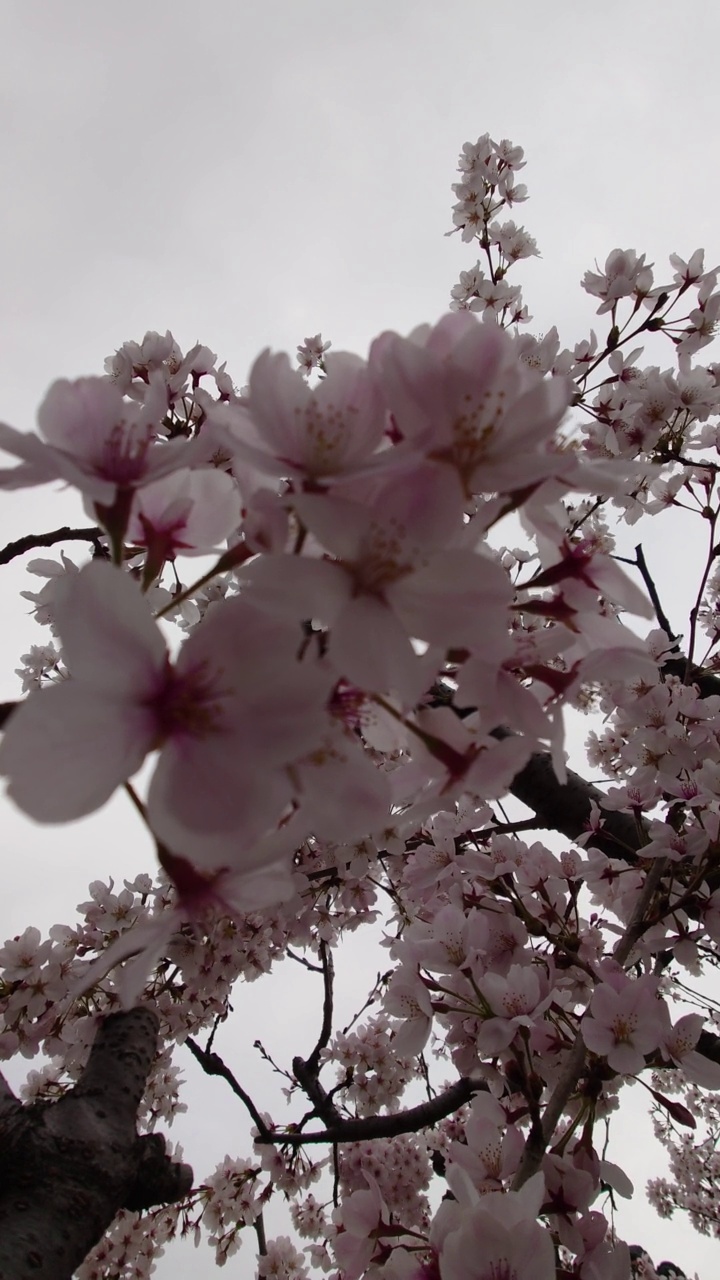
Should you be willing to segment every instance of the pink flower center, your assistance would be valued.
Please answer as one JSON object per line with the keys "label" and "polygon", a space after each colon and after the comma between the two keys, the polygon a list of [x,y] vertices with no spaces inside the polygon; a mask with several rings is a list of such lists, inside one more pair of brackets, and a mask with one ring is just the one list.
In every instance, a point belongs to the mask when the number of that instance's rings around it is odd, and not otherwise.
{"label": "pink flower center", "polygon": [[217,676],[209,676],[204,663],[180,674],[168,664],[162,686],[150,701],[157,728],[158,746],[170,737],[185,736],[200,738],[222,731],[223,701],[228,692],[218,687]]}
{"label": "pink flower center", "polygon": [[618,1015],[613,1022],[612,1029],[617,1044],[630,1042],[637,1025],[637,1019],[631,1015]]}
{"label": "pink flower center", "polygon": [[518,1280],[517,1272],[507,1259],[500,1259],[491,1263],[483,1273],[482,1280]]}
{"label": "pink flower center", "polygon": [[140,429],[134,424],[121,422],[114,427],[95,462],[95,469],[98,475],[116,483],[122,488],[130,486],[144,474],[146,456],[153,436],[149,429]]}

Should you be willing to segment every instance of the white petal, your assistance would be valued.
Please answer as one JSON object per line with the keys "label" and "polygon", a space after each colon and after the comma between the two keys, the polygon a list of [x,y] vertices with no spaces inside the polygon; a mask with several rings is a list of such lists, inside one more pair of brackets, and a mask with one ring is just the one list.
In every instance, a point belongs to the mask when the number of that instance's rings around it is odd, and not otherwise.
{"label": "white petal", "polygon": [[131,695],[139,700],[153,692],[167,657],[165,641],[138,586],[128,574],[106,562],[95,561],[63,584],[64,590],[57,592],[56,619],[66,664],[72,675],[104,694]]}
{"label": "white petal", "polygon": [[136,772],[152,744],[153,719],[145,709],[125,705],[117,700],[104,698],[73,680],[33,693],[12,715],[0,744],[0,772],[8,778],[8,793],[18,806],[37,821],[45,823],[71,821],[102,807],[119,785]]}

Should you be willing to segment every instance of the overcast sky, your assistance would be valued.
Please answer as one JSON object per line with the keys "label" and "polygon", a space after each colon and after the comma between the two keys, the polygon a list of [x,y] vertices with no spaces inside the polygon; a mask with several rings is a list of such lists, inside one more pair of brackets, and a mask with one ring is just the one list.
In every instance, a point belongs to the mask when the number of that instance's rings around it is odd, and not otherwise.
{"label": "overcast sky", "polygon": [[[35,408],[54,377],[101,373],[105,355],[149,329],[171,329],[183,348],[200,339],[218,353],[240,385],[255,355],[265,346],[291,349],[318,329],[338,347],[365,352],[371,338],[386,327],[403,331],[442,315],[459,270],[475,264],[473,248],[443,235],[451,226],[451,185],[461,145],[486,131],[525,147],[530,201],[516,210],[544,254],[518,271],[537,333],[555,323],[570,346],[594,323],[592,302],[577,286],[584,271],[615,247],[634,248],[658,263],[705,246],[708,266],[720,261],[718,142],[720,11],[712,0],[515,1],[512,5],[482,0],[219,0],[127,0],[121,5],[88,0],[0,0],[0,278],[4,313],[0,418],[24,430],[33,426]],[[3,824],[5,905],[0,938],[32,924],[68,920],[91,878],[132,875],[148,866],[149,850],[117,800],[104,813],[64,831],[38,829],[8,810]],[[717,1245],[642,1211],[642,1194],[630,1220],[620,1217],[620,1231],[710,1279],[717,1269]],[[185,1147],[201,1175],[226,1153],[228,1123],[218,1082],[193,1083]],[[2,497],[0,542],[78,518],[75,501],[44,490]],[[0,697],[17,696],[13,667],[22,649],[45,638],[16,603],[18,588],[31,586],[20,566],[2,569],[4,623]],[[159,1276],[209,1276],[209,1252],[163,1264]],[[227,1274],[250,1279],[249,1243]],[[679,578],[683,575],[683,548],[675,545],[662,553]],[[639,1180],[658,1171],[658,1154],[651,1151]],[[268,1001],[257,987],[247,994],[248,1008]],[[284,1026],[291,997],[278,994]],[[213,1100],[198,1120],[202,1097]]]}

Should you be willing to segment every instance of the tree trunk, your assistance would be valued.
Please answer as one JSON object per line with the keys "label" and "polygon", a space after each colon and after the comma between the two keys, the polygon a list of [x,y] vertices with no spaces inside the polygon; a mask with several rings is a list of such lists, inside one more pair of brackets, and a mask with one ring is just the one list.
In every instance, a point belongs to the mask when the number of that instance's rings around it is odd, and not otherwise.
{"label": "tree trunk", "polygon": [[0,1075],[0,1280],[69,1280],[121,1208],[137,1210],[178,1200],[191,1189],[193,1174],[187,1165],[173,1164],[165,1152],[164,1139],[158,1135],[137,1136],[136,1114],[156,1051],[158,1019],[149,1008],[141,1008],[109,1016],[101,1023],[86,1066],[76,1086],[56,1102],[21,1105]]}

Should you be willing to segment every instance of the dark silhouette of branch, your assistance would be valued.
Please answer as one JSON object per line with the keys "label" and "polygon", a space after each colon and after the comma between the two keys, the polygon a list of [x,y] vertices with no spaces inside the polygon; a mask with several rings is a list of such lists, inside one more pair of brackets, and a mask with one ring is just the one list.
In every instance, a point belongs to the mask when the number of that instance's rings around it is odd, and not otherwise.
{"label": "dark silhouette of branch", "polygon": [[[573,771],[567,770],[567,783],[559,783],[549,753],[535,753],[512,781],[510,793],[534,812],[538,827],[557,831],[572,841],[589,832],[593,802],[600,807],[605,797],[602,791]],[[641,845],[636,821],[632,815],[615,811],[603,811],[603,827],[591,836],[588,843],[610,857],[634,863]],[[509,736],[509,731],[501,728],[494,731],[494,736],[501,738]]]}
{"label": "dark silhouette of branch", "polygon": [[99,547],[99,540],[103,534],[103,530],[97,526],[80,529],[74,529],[66,526],[47,533],[41,534],[29,535],[7,544],[0,552],[0,565],[7,564],[14,559],[34,549],[48,547],[64,541],[89,541]]}
{"label": "dark silhouette of branch", "polygon": [[244,1104],[255,1124],[261,1137],[267,1137],[271,1132],[250,1096],[242,1087],[230,1069],[216,1052],[205,1050],[189,1035],[184,1042],[206,1074],[219,1076],[226,1080],[235,1094]]}
{"label": "dark silhouette of branch", "polygon": [[158,1017],[148,1007],[108,1016],[100,1025],[90,1056],[77,1084],[57,1101],[21,1105],[3,1079],[0,1089],[0,1277],[4,1280],[68,1280],[104,1233],[120,1209],[139,1210],[179,1200],[191,1190],[193,1175],[188,1165],[171,1163],[160,1135],[137,1136],[136,1115],[157,1048]]}
{"label": "dark silhouette of branch", "polygon": [[430,1100],[410,1109],[388,1115],[348,1118],[341,1117],[324,1131],[305,1133],[301,1131],[270,1132],[267,1136],[255,1140],[258,1145],[274,1144],[297,1146],[322,1143],[335,1144],[362,1141],[396,1136],[400,1134],[416,1132],[435,1124],[440,1120],[452,1114],[471,1099],[478,1092],[489,1090],[485,1081],[463,1076],[450,1087]]}
{"label": "dark silhouette of branch", "polygon": [[676,641],[680,638],[672,629],[659,597],[657,587],[645,559],[644,553],[641,543],[635,547],[635,563],[640,573],[651,600],[659,626],[668,636],[672,641]]}
{"label": "dark silhouette of branch", "polygon": [[319,1078],[321,1066],[320,1060],[322,1051],[328,1044],[332,1033],[334,969],[332,955],[325,942],[321,941],[319,947],[324,989],[322,1025],[317,1043],[307,1059],[297,1056],[292,1059],[292,1067],[295,1078],[313,1106],[314,1110],[307,1118],[317,1115],[328,1128],[333,1128],[342,1123],[343,1119],[331,1096],[321,1083]]}
{"label": "dark silhouette of branch", "polygon": [[309,1071],[317,1073],[319,1069],[321,1052],[327,1047],[332,1033],[333,1011],[333,994],[334,966],[332,954],[324,940],[320,940],[319,951],[323,976],[324,995],[323,1006],[323,1018],[319,1038],[311,1054],[305,1062],[305,1066]]}

